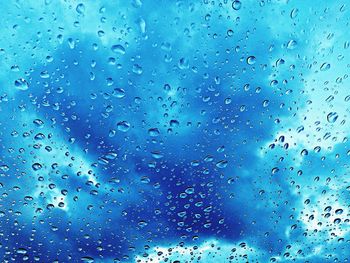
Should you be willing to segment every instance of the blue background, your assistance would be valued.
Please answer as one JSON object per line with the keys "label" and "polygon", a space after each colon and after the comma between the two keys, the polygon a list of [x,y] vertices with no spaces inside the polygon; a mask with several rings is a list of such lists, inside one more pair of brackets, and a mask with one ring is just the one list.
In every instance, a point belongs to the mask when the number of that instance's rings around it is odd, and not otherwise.
{"label": "blue background", "polygon": [[1,8],[0,73],[0,138],[1,142],[0,175],[0,256],[3,261],[56,262],[165,262],[228,262],[347,262],[349,255],[349,157],[348,90],[349,18],[348,7],[340,1],[240,1],[155,1],[151,0],[117,1],[71,1],[65,0],[21,1],[4,1]]}

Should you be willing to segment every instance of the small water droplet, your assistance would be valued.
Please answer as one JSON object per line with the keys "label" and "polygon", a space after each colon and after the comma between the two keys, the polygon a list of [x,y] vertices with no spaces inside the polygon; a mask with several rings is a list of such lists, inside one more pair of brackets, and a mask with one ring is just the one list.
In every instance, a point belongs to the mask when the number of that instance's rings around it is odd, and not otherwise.
{"label": "small water droplet", "polygon": [[287,49],[293,50],[294,49],[297,47],[297,42],[294,40],[290,40],[287,44]]}
{"label": "small water droplet", "polygon": [[337,209],[335,212],[335,214],[339,215],[343,213],[343,209]]}
{"label": "small water droplet", "polygon": [[84,15],[85,9],[85,5],[83,3],[79,3],[76,7],[76,12],[81,15]]}
{"label": "small water droplet", "polygon": [[129,123],[126,121],[122,121],[117,123],[117,128],[119,131],[126,132],[130,129],[130,123]]}
{"label": "small water droplet", "polygon": [[123,55],[123,53],[124,55],[126,51],[125,49],[122,45],[118,44],[117,45],[113,45],[111,48],[111,49],[114,53],[118,53]]}
{"label": "small water droplet", "polygon": [[39,163],[35,163],[32,165],[32,169],[35,171],[39,171],[38,170],[42,169],[42,165]]}
{"label": "small water droplet", "polygon": [[232,7],[233,9],[237,11],[238,10],[240,9],[242,5],[241,1],[237,0],[235,0],[234,2],[233,0]]}
{"label": "small water droplet", "polygon": [[339,115],[335,112],[330,112],[327,116],[327,120],[329,123],[333,123],[337,120],[338,116]]}
{"label": "small water droplet", "polygon": [[148,130],[148,134],[152,137],[156,137],[159,136],[160,132],[158,128],[151,128]]}
{"label": "small water droplet", "polygon": [[268,107],[269,103],[269,100],[264,100],[263,103],[263,107]]}
{"label": "small water droplet", "polygon": [[15,81],[15,86],[18,90],[22,90],[24,91],[28,89],[29,87],[29,86],[26,80],[22,78],[20,78]]}
{"label": "small water droplet", "polygon": [[181,69],[188,69],[189,67],[189,63],[188,59],[184,58],[182,58],[179,60],[178,67]]}
{"label": "small water droplet", "polygon": [[326,71],[330,69],[331,65],[330,64],[325,62],[325,63],[322,64],[320,68],[321,71]]}
{"label": "small water droplet", "polygon": [[179,122],[176,120],[171,120],[170,122],[170,126],[173,127],[178,127],[179,126]]}
{"label": "small water droplet", "polygon": [[15,72],[19,72],[19,66],[18,65],[14,65],[12,66],[11,67],[11,71]]}
{"label": "small water droplet", "polygon": [[221,168],[225,168],[227,166],[228,162],[226,160],[222,160],[216,163],[216,167]]}
{"label": "small water droplet", "polygon": [[271,171],[271,174],[276,174],[279,170],[279,168],[278,167],[274,167]]}
{"label": "small water droplet", "polygon": [[298,14],[299,10],[296,8],[295,8],[291,10],[290,16],[293,20]]}
{"label": "small water droplet", "polygon": [[2,172],[6,172],[9,171],[9,166],[7,165],[0,165],[0,169]]}
{"label": "small water droplet", "polygon": [[120,88],[115,88],[113,92],[113,96],[117,97],[118,98],[124,98],[125,96],[125,90]]}
{"label": "small water droplet", "polygon": [[192,187],[190,187],[186,189],[185,192],[185,193],[189,194],[193,194],[194,192],[194,188]]}
{"label": "small water droplet", "polygon": [[84,262],[93,263],[94,262],[94,258],[87,256],[83,256],[85,257],[81,257],[81,260]]}
{"label": "small water droplet", "polygon": [[151,153],[153,158],[158,159],[160,159],[164,157],[164,156],[161,152],[157,151],[152,151]]}
{"label": "small water droplet", "polygon": [[248,63],[246,64],[252,65],[256,63],[256,57],[254,56],[249,56],[246,61]]}
{"label": "small water droplet", "polygon": [[308,151],[305,149],[304,148],[301,152],[301,155],[304,156],[308,155]]}
{"label": "small water droplet", "polygon": [[137,64],[134,64],[132,69],[133,73],[138,74],[136,75],[141,75],[143,72],[143,70],[141,66]]}
{"label": "small water droplet", "polygon": [[23,248],[19,248],[15,251],[19,254],[26,254],[27,253],[27,249]]}
{"label": "small water droplet", "polygon": [[44,70],[46,71],[42,71],[40,74],[40,77],[44,79],[46,79],[50,77],[49,73],[47,72],[49,71]]}
{"label": "small water droplet", "polygon": [[42,128],[44,126],[44,122],[40,119],[36,119],[32,122],[36,125],[36,127]]}

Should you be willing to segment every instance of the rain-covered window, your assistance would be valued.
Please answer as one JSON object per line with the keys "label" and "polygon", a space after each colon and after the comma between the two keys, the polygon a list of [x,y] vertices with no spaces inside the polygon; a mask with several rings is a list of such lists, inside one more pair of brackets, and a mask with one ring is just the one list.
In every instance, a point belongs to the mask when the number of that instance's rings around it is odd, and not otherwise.
{"label": "rain-covered window", "polygon": [[70,262],[183,263],[348,262],[350,255],[350,141],[350,85],[348,75],[350,71],[350,2],[343,0],[45,0],[2,0],[0,9],[0,262]]}

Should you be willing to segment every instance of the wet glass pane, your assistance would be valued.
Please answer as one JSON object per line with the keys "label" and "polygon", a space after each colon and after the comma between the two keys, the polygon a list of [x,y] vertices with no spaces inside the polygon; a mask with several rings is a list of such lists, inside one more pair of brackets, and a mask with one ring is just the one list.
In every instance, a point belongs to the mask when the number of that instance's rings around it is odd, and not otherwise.
{"label": "wet glass pane", "polygon": [[0,262],[81,262],[176,263],[199,262],[207,263],[254,262],[347,262],[350,255],[349,194],[350,116],[349,63],[350,55],[349,6],[347,1],[259,0],[7,0],[0,4]]}

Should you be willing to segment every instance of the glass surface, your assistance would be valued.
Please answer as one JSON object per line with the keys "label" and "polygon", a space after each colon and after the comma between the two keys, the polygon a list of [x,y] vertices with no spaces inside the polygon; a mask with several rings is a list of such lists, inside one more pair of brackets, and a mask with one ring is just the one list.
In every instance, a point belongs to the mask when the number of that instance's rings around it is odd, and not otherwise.
{"label": "glass surface", "polygon": [[349,193],[350,128],[349,115],[350,95],[348,74],[350,54],[349,5],[348,1],[264,0],[78,0],[2,0],[0,11],[0,262],[94,262],[175,263],[198,262],[208,263],[247,262],[347,262],[350,256]]}

